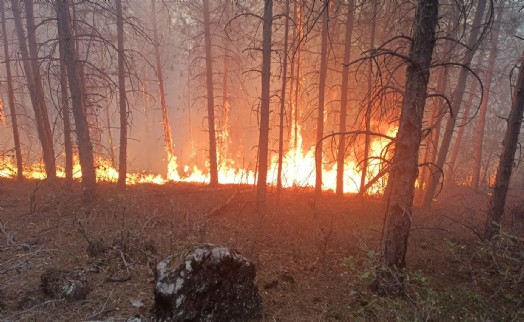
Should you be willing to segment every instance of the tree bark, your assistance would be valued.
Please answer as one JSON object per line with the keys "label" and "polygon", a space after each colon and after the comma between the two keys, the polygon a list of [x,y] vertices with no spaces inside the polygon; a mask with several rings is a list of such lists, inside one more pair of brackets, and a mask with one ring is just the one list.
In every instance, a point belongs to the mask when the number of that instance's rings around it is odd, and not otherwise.
{"label": "tree bark", "polygon": [[213,77],[213,60],[212,51],[211,32],[211,28],[209,4],[209,0],[203,0],[204,31],[206,58],[206,77],[207,95],[208,129],[209,141],[210,181],[210,185],[214,186],[218,185],[217,153],[216,141],[215,122],[214,100]]}
{"label": "tree bark", "polygon": [[[451,114],[448,120],[440,148],[439,149],[436,164],[438,168],[443,169],[449,149],[459,111],[462,103],[462,99],[465,91],[467,77],[470,72],[463,67],[460,72],[451,102]],[[472,25],[472,29],[468,39],[467,46],[469,49],[466,53],[462,64],[469,67],[471,63],[474,54],[479,44],[479,37],[482,26],[482,20],[485,10],[486,4],[486,0],[479,0],[477,3],[477,7]],[[430,207],[437,187],[440,181],[442,174],[440,171],[436,171],[430,177],[429,184],[424,199],[424,207]]]}
{"label": "tree bark", "polygon": [[[346,129],[348,102],[349,67],[344,65],[342,73],[341,92],[339,133],[345,133]],[[337,160],[336,194],[337,196],[342,196],[344,192],[344,167],[346,143],[344,135],[341,135],[338,143]],[[344,63],[349,63],[351,54],[352,35],[354,23],[354,0],[348,0],[348,11],[346,19],[345,37],[344,56]]]}
{"label": "tree bark", "polygon": [[30,0],[24,0],[26,7],[26,16],[28,27],[28,41],[30,45],[29,50],[25,37],[18,0],[11,0],[11,6],[21,54],[23,62],[23,66],[30,94],[31,101],[35,117],[39,139],[41,143],[46,173],[48,179],[53,180],[56,178],[56,170],[53,143],[51,129],[47,113],[47,108],[45,104],[45,98],[40,78],[39,67],[36,46],[35,25],[33,20],[32,3]]}
{"label": "tree bark", "polygon": [[9,48],[6,24],[5,7],[3,1],[0,1],[0,14],[4,52],[4,56],[6,67],[6,79],[8,91],[8,95],[9,109],[11,117],[11,122],[13,134],[13,138],[15,147],[15,153],[17,168],[17,181],[22,182],[24,178],[23,173],[23,157],[22,157],[20,140],[15,101],[15,95],[12,81],[11,66]]}
{"label": "tree bark", "polygon": [[[367,89],[367,105],[365,117],[365,123],[366,129],[364,150],[364,154],[362,162],[362,167],[361,182],[359,192],[362,195],[366,193],[364,189],[366,181],[367,174],[369,153],[371,140],[370,131],[371,133],[371,124],[372,102],[373,60],[369,60],[369,69]],[[377,0],[373,0],[372,7],[373,5],[373,21],[371,26],[370,45],[370,49],[373,50],[375,45],[376,29],[377,17]]]}
{"label": "tree bark", "polygon": [[152,0],[152,9],[153,31],[153,36],[155,53],[156,71],[158,83],[161,107],[162,112],[163,128],[168,164],[168,168],[167,179],[176,181],[180,179],[176,166],[177,166],[176,159],[174,152],[174,144],[173,142],[171,128],[168,115],[168,108],[165,96],[165,91],[160,52],[160,46],[156,21],[156,9],[155,4],[156,0]]}
{"label": "tree bark", "polygon": [[86,113],[84,106],[84,95],[79,74],[75,60],[75,55],[74,42],[71,31],[70,23],[69,0],[56,0],[55,5],[57,15],[58,25],[59,41],[64,48],[64,58],[67,69],[70,93],[71,93],[73,114],[75,121],[75,129],[79,153],[79,157],[82,174],[82,182],[84,197],[85,201],[92,201],[96,196],[96,175],[93,158],[93,152],[90,137]]}
{"label": "tree bark", "polygon": [[500,30],[500,23],[503,12],[503,6],[501,5],[497,11],[497,16],[492,29],[493,33],[491,36],[491,45],[487,69],[483,83],[483,98],[481,103],[479,117],[475,133],[474,150],[474,159],[473,167],[472,180],[471,187],[478,190],[481,169],[484,135],[487,111],[487,106],[489,98],[491,82],[493,78],[493,74],[495,62],[498,52],[498,41]]}
{"label": "tree bark", "polygon": [[285,109],[287,80],[288,58],[289,19],[290,9],[290,0],[286,0],[285,15],[284,19],[286,19],[285,25],[284,36],[284,49],[283,53],[284,57],[282,69],[282,76],[281,95],[279,119],[279,137],[278,158],[277,181],[277,200],[280,201],[281,194],[282,190],[282,182],[283,160],[284,150],[283,152],[284,140],[284,121]]}
{"label": "tree bark", "polygon": [[411,223],[413,202],[415,189],[415,182],[418,175],[418,154],[421,141],[422,123],[427,92],[427,87],[430,75],[430,68],[436,36],[436,28],[438,20],[438,0],[419,0],[413,28],[413,38],[409,61],[407,66],[405,91],[397,136],[397,140],[388,183],[389,195],[382,240],[383,264],[386,269],[377,278],[375,285],[380,292],[391,293],[398,293],[402,288],[402,284],[395,283],[401,279],[397,272],[405,267],[405,260]]}
{"label": "tree bark", "polygon": [[73,151],[71,133],[71,124],[70,115],[68,90],[67,81],[67,73],[65,61],[65,50],[63,42],[59,42],[60,68],[60,78],[61,100],[61,107],[64,131],[64,139],[65,161],[65,172],[66,186],[71,187],[73,180]]}
{"label": "tree bark", "polygon": [[[471,108],[473,104],[474,97],[476,96],[479,85],[478,81],[475,79],[471,79],[469,90],[468,100],[466,102],[464,112],[462,118],[454,144],[451,157],[449,164],[449,169],[451,173],[451,177],[454,178],[455,176],[455,165],[459,154],[461,150],[462,141],[467,124]],[[479,54],[479,64],[477,64],[477,71],[481,66],[482,57]]]}
{"label": "tree bark", "polygon": [[264,0],[263,32],[262,51],[262,66],[261,89],[260,123],[259,146],[259,171],[257,185],[257,209],[260,214],[264,214],[267,206],[267,182],[268,160],[269,152],[268,148],[269,130],[270,98],[270,83],[271,61],[272,22],[273,16],[273,0]]}
{"label": "tree bark", "polygon": [[520,59],[520,69],[512,100],[512,105],[507,123],[507,128],[505,133],[501,155],[494,186],[493,194],[490,200],[486,223],[485,226],[484,238],[489,240],[500,234],[501,218],[504,212],[504,207],[514,163],[515,155],[517,149],[519,136],[524,114],[524,52]]}
{"label": "tree bark", "polygon": [[324,0],[323,11],[322,34],[321,46],[320,69],[318,107],[316,135],[315,162],[316,173],[315,190],[315,196],[319,197],[322,190],[322,172],[323,150],[323,143],[322,139],[324,135],[324,121],[325,99],[325,91],[327,75],[327,54],[328,44],[329,22],[329,0]]}
{"label": "tree bark", "polygon": [[124,38],[123,19],[122,0],[115,0],[116,8],[117,37],[118,61],[118,77],[119,97],[120,131],[119,165],[119,173],[117,185],[119,190],[124,190],[126,186],[127,168],[127,112],[128,114],[127,106],[126,89],[125,68],[125,64],[124,57],[125,59]]}

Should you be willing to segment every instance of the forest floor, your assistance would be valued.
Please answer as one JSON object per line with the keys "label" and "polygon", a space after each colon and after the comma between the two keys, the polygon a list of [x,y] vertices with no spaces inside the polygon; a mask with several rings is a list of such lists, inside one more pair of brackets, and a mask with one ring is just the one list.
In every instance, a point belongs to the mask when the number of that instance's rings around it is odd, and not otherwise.
{"label": "forest floor", "polygon": [[[415,208],[408,250],[405,294],[397,296],[377,296],[370,288],[380,256],[380,243],[385,204],[377,198],[348,196],[339,198],[328,192],[315,205],[312,191],[305,189],[286,189],[280,204],[276,205],[274,192],[270,193],[270,209],[264,217],[257,216],[255,210],[255,192],[251,187],[226,185],[216,189],[196,184],[143,185],[130,187],[125,193],[118,193],[112,185],[99,184],[99,196],[95,203],[86,204],[82,201],[80,187],[76,185],[73,192],[41,182],[0,181],[0,321],[123,321],[137,314],[149,319],[153,301],[153,269],[159,260],[200,242],[231,246],[256,264],[257,282],[263,303],[264,321],[524,321],[524,192],[512,192],[508,201],[502,238],[490,243],[481,241],[477,235],[484,226],[488,195],[458,187],[440,196],[431,210]],[[72,301],[49,298],[41,289],[41,275],[49,268],[83,272],[92,290],[84,300]],[[99,243],[111,251],[96,254],[88,245]],[[207,216],[211,211],[224,205],[214,216]]]}

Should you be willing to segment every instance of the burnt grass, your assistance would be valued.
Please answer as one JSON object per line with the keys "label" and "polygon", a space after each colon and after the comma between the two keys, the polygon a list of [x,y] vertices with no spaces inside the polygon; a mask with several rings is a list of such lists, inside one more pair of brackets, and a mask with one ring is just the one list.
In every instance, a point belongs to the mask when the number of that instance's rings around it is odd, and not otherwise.
{"label": "burnt grass", "polygon": [[[269,193],[269,212],[259,217],[255,210],[255,190],[249,186],[224,185],[214,189],[198,184],[134,185],[121,194],[110,184],[100,184],[96,201],[90,204],[83,202],[80,185],[76,184],[71,191],[58,184],[30,181],[19,183],[3,179],[0,187],[0,321],[123,321],[138,314],[150,321],[153,302],[154,267],[162,258],[183,253],[196,244],[209,243],[232,247],[255,263],[257,270],[256,280],[263,302],[263,321],[520,321],[524,321],[524,203],[522,191],[511,191],[505,216],[502,237],[492,242],[481,241],[476,234],[483,229],[489,194],[457,187],[443,193],[431,209],[415,208],[408,250],[405,293],[395,296],[378,296],[370,289],[380,258],[380,243],[385,204],[377,197],[335,196],[328,191],[315,204],[312,190],[295,188],[284,190],[280,204],[276,203],[274,190]],[[88,282],[90,291],[84,299],[72,300],[46,295],[41,285],[41,276],[50,269],[66,270],[82,277]]]}

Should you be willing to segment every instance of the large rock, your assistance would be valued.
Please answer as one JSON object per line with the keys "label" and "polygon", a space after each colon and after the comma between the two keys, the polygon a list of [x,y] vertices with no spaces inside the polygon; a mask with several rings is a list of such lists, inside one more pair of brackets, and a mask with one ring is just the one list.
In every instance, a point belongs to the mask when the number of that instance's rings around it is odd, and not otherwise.
{"label": "large rock", "polygon": [[261,302],[257,287],[254,282],[256,273],[254,264],[236,252],[224,247],[220,247],[212,245],[199,245],[181,257],[172,256],[165,259],[157,265],[154,293],[155,297],[153,312],[157,321],[247,321],[261,316]]}

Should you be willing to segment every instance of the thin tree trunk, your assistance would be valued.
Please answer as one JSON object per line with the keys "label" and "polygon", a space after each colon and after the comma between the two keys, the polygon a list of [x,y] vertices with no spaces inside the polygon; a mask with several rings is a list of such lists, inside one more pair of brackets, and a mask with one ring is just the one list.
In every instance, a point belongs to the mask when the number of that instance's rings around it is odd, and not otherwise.
{"label": "thin tree trunk", "polygon": [[[348,102],[349,69],[349,67],[344,65],[342,73],[341,93],[339,133],[344,133],[346,130],[346,125]],[[337,166],[336,189],[336,195],[342,196],[344,192],[344,178],[345,144],[346,146],[345,136],[341,134],[339,141],[337,155]],[[354,23],[354,0],[349,0],[348,5],[348,11],[346,21],[345,36],[344,59],[344,63],[349,63],[350,59],[351,51],[352,35]]]}
{"label": "thin tree trunk", "polygon": [[117,33],[118,59],[118,75],[119,97],[120,127],[120,137],[119,160],[119,173],[117,185],[119,190],[124,190],[126,186],[127,168],[127,107],[126,90],[125,67],[124,37],[123,20],[122,0],[116,0],[116,11]]}
{"label": "thin tree trunk", "polygon": [[479,117],[475,133],[474,149],[474,158],[471,188],[478,189],[481,169],[485,125],[487,112],[487,106],[489,98],[491,82],[492,82],[495,62],[498,52],[498,41],[500,29],[500,22],[502,18],[503,10],[503,6],[501,6],[497,12],[497,16],[492,29],[493,33],[491,36],[491,47],[488,61],[488,65],[483,84],[483,89],[484,91],[480,109]]}
{"label": "thin tree trunk", "polygon": [[[24,70],[30,94],[31,101],[35,115],[35,120],[37,127],[38,134],[41,144],[47,178],[53,180],[56,176],[56,171],[54,153],[51,131],[49,121],[39,74],[37,58],[30,54],[25,37],[18,0],[11,0],[11,6],[19,43],[20,52],[22,57]],[[35,41],[31,46],[31,52],[36,55],[36,38],[33,30],[31,36],[31,31],[28,31],[29,38],[28,42]],[[25,0],[26,4],[27,19],[32,21],[32,1]],[[34,22],[28,22],[29,27],[34,27]]]}
{"label": "thin tree trunk", "polygon": [[[359,194],[366,194],[364,189],[367,177],[368,163],[369,153],[371,141],[370,133],[371,131],[371,125],[372,101],[372,92],[373,70],[373,60],[369,60],[369,69],[367,89],[367,105],[365,117],[365,123],[366,129],[364,150],[364,154],[362,162],[362,169],[361,182],[359,192]],[[373,50],[375,45],[376,30],[377,16],[377,0],[373,0],[373,21],[371,26],[370,45],[370,49]]]}
{"label": "thin tree trunk", "polygon": [[[465,90],[467,78],[469,71],[464,68],[460,71],[455,90],[451,102],[451,114],[448,120],[440,148],[439,149],[436,164],[438,168],[443,169],[449,149],[456,122]],[[479,0],[477,3],[477,7],[472,25],[472,29],[468,39],[467,46],[469,49],[466,54],[463,61],[463,65],[470,66],[474,54],[479,44],[479,37],[482,26],[482,20],[485,10],[486,4],[486,0]],[[429,184],[424,199],[424,207],[430,207],[437,187],[440,181],[442,174],[440,171],[435,171],[430,178]]]}
{"label": "thin tree trunk", "polygon": [[70,24],[69,0],[56,0],[55,5],[57,14],[59,38],[60,44],[64,45],[64,55],[72,101],[72,108],[75,121],[75,127],[79,153],[80,164],[82,172],[82,181],[84,197],[88,201],[93,200],[96,196],[96,174],[93,159],[93,151],[90,138],[86,112],[84,106],[84,95],[79,74],[75,60],[75,53]]}
{"label": "thin tree trunk", "polygon": [[158,35],[156,20],[156,13],[155,0],[152,0],[152,9],[153,31],[153,36],[155,51],[156,70],[159,90],[163,124],[163,129],[166,149],[168,160],[168,170],[167,179],[177,181],[180,179],[177,169],[177,165],[176,158],[174,154],[174,147],[168,113],[168,108],[165,96],[164,81],[163,77],[160,53],[160,45]]}
{"label": "thin tree trunk", "polygon": [[210,181],[210,185],[214,186],[218,185],[217,154],[216,140],[215,123],[214,98],[213,79],[213,59],[212,52],[211,31],[211,27],[209,7],[209,0],[203,0],[204,31],[206,58],[206,77],[207,95],[208,129],[209,141]]}
{"label": "thin tree trunk", "polygon": [[386,269],[378,274],[375,286],[379,292],[388,293],[399,293],[402,289],[402,279],[397,272],[404,268],[411,222],[416,181],[418,173],[418,154],[421,141],[422,123],[427,92],[427,87],[430,75],[430,68],[436,36],[436,28],[438,20],[438,0],[419,0],[413,28],[413,39],[406,74],[406,81],[404,97],[400,119],[395,152],[392,163],[388,184],[389,196],[382,240],[383,263]]}
{"label": "thin tree trunk", "polygon": [[15,147],[15,154],[17,166],[17,181],[22,182],[24,178],[23,173],[23,159],[22,155],[16,109],[15,104],[15,99],[14,90],[12,82],[11,66],[6,24],[6,20],[4,2],[0,0],[0,15],[4,52],[4,56],[6,67],[6,71],[8,94],[9,109],[11,117],[11,122],[13,134],[13,138]]}
{"label": "thin tree trunk", "polygon": [[524,112],[524,52],[520,59],[520,69],[512,100],[512,105],[509,116],[503,143],[502,152],[497,172],[492,196],[490,201],[485,228],[484,238],[489,240],[500,234],[501,218],[504,212],[506,197],[514,164],[515,154],[517,149],[519,136]]}
{"label": "thin tree trunk", "polygon": [[315,196],[319,197],[322,190],[322,175],[323,143],[322,139],[324,135],[324,121],[325,99],[325,91],[327,75],[327,56],[329,25],[329,0],[325,0],[323,8],[322,38],[321,42],[321,46],[320,69],[318,107],[316,135],[315,162],[316,173],[315,190]]}
{"label": "thin tree trunk", "polygon": [[60,77],[61,99],[61,108],[63,121],[64,133],[65,166],[65,172],[66,186],[71,187],[73,180],[73,153],[71,133],[71,124],[70,115],[68,90],[67,81],[67,73],[65,61],[65,49],[63,43],[59,43],[60,67]]}
{"label": "thin tree trunk", "polygon": [[[222,124],[219,136],[221,139],[219,143],[220,145],[220,153],[217,160],[218,164],[224,164],[229,157],[229,147],[231,142],[229,130],[230,130],[230,108],[229,85],[230,45],[231,47],[230,37],[229,33],[233,32],[230,23],[227,28],[225,37],[224,38],[224,58],[223,63],[224,67],[222,83],[223,83],[222,94]],[[224,13],[225,21],[230,22],[230,5],[233,3],[226,2],[225,4]]]}
{"label": "thin tree trunk", "polygon": [[277,199],[279,203],[281,195],[282,189],[282,180],[283,160],[284,132],[284,117],[285,113],[286,91],[287,80],[288,58],[288,49],[289,27],[290,0],[286,0],[285,19],[286,19],[284,35],[284,49],[283,53],[284,57],[283,64],[282,76],[281,97],[280,107],[279,124],[279,137],[278,158],[277,181]]}
{"label": "thin tree trunk", "polygon": [[260,119],[259,153],[259,169],[257,185],[257,206],[259,214],[264,214],[267,206],[267,193],[266,189],[267,181],[268,162],[269,150],[268,152],[270,101],[270,83],[271,61],[272,22],[273,16],[273,4],[272,0],[264,0],[264,6],[263,29],[262,54],[263,52],[262,63],[261,94]]}
{"label": "thin tree trunk", "polygon": [[[466,126],[468,123],[470,111],[473,104],[474,97],[476,96],[479,85],[478,81],[475,79],[471,79],[469,91],[468,99],[466,103],[462,119],[460,124],[458,127],[458,131],[453,148],[451,158],[449,164],[449,169],[451,173],[451,177],[454,178],[455,176],[455,165],[459,154],[461,150],[462,141],[464,134]],[[480,69],[480,63],[476,66]],[[482,59],[479,55],[480,62]]]}

